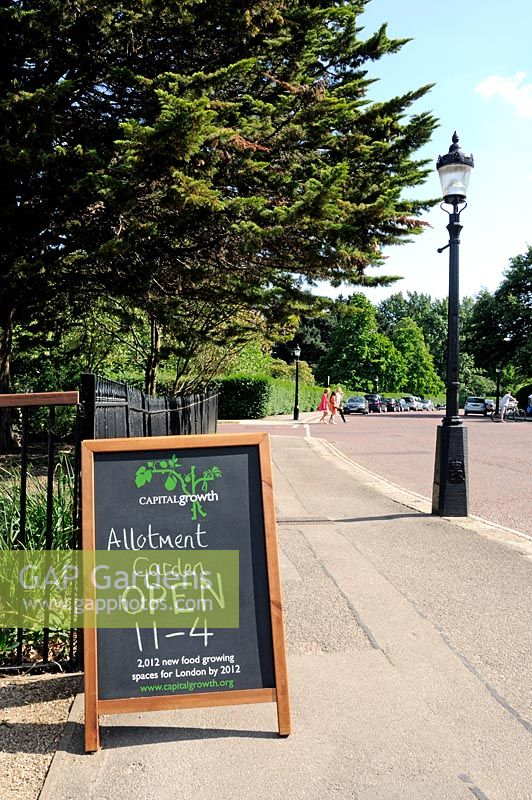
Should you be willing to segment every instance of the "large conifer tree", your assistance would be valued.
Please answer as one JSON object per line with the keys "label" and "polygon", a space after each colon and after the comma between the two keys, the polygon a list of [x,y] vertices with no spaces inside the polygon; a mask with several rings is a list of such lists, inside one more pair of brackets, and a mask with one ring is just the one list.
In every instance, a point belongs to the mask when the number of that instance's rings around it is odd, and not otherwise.
{"label": "large conifer tree", "polygon": [[[1,76],[0,157],[4,176],[0,199],[0,238],[2,281],[0,288],[0,391],[8,389],[12,325],[32,319],[33,309],[47,307],[50,326],[64,303],[110,294],[145,310],[155,324],[174,327],[173,336],[181,348],[195,339],[185,309],[201,301],[248,324],[258,313],[267,325],[282,318],[297,301],[303,279],[376,283],[388,280],[364,275],[368,267],[381,265],[380,247],[401,242],[421,230],[419,215],[428,204],[407,199],[407,189],[423,182],[426,170],[414,154],[429,138],[435,123],[430,113],[408,114],[412,104],[426,93],[426,86],[385,102],[370,103],[370,62],[397,51],[404,42],[388,39],[385,26],[364,39],[359,18],[368,0],[209,0],[140,0],[135,3],[77,0],[9,0],[0,11],[0,42],[8,67]],[[221,335],[219,321],[213,313],[212,331]],[[223,335],[240,335],[237,323]]]}

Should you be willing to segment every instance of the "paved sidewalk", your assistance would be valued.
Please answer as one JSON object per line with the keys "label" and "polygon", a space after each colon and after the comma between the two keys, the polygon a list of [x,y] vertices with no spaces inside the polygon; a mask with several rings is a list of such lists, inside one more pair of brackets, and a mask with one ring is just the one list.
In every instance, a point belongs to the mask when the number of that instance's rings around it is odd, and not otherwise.
{"label": "paved sidewalk", "polygon": [[272,424],[276,424],[282,426],[289,425],[293,426],[297,425],[312,424],[320,423],[322,412],[312,411],[308,412],[300,412],[298,421],[294,421],[293,414],[279,414],[257,419],[229,420],[219,419],[218,424],[224,424],[253,425],[262,426]]}
{"label": "paved sidewalk", "polygon": [[40,800],[143,800],[264,799],[443,800],[531,800],[532,702],[530,695],[530,657],[532,636],[529,619],[532,565],[530,543],[510,536],[483,535],[418,511],[380,492],[319,440],[278,435],[272,438],[294,733],[287,739],[277,738],[274,705],[239,706],[107,717],[102,720],[102,750],[94,755],[83,755],[82,707],[78,697],[61,748],[56,755]]}

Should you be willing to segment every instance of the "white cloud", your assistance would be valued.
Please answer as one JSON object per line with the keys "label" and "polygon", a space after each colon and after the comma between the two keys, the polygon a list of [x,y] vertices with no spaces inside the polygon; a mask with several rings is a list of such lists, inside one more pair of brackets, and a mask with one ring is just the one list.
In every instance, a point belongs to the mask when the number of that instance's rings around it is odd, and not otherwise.
{"label": "white cloud", "polygon": [[519,116],[528,118],[532,118],[532,83],[524,83],[527,73],[523,72],[518,72],[509,77],[505,77],[498,75],[493,75],[486,78],[475,87],[475,91],[486,99],[490,99],[494,97],[499,97],[508,104],[514,107]]}

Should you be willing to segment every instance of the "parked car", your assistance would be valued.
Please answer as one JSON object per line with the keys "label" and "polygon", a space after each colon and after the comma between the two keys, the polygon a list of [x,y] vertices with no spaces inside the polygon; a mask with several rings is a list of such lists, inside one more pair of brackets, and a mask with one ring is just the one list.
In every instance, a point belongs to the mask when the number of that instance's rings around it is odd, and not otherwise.
{"label": "parked car", "polygon": [[396,411],[407,411],[408,407],[406,402],[404,398],[400,398],[396,401],[397,405]]}
{"label": "parked car", "polygon": [[386,405],[386,412],[392,412],[401,411],[401,408],[399,404],[399,401],[394,398],[385,398],[384,401]]}
{"label": "parked car", "polygon": [[380,413],[386,411],[386,403],[383,397],[379,394],[371,393],[364,396],[368,402],[370,412],[375,412]]}
{"label": "parked car", "polygon": [[369,405],[367,399],[364,397],[358,396],[354,396],[348,398],[345,404],[344,411],[345,414],[352,414],[356,413],[367,414],[369,413]]}
{"label": "parked car", "polygon": [[402,398],[408,411],[413,410],[419,410],[420,403],[416,397],[408,395]]}
{"label": "parked car", "polygon": [[422,401],[421,399],[422,410],[425,411],[434,411],[434,405],[432,400],[428,399],[423,399]]}
{"label": "parked car", "polygon": [[495,402],[489,399],[485,398],[484,400],[486,407],[487,412],[490,413],[496,410]]}
{"label": "parked car", "polygon": [[485,399],[481,397],[468,397],[464,405],[464,415],[466,416],[470,414],[481,414],[487,417],[488,410],[486,404]]}

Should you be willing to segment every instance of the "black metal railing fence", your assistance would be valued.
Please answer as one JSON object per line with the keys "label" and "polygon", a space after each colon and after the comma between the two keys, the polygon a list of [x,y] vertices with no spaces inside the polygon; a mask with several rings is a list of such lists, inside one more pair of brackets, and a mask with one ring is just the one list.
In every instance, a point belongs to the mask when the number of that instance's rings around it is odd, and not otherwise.
{"label": "black metal railing fence", "polygon": [[[218,396],[216,391],[171,397],[152,397],[129,385],[89,373],[81,375],[80,392],[61,392],[0,395],[0,409],[8,409],[17,414],[20,449],[16,456],[9,457],[9,469],[5,469],[6,480],[11,484],[16,480],[16,525],[7,533],[10,521],[5,519],[6,535],[0,530],[0,545],[16,549],[35,547],[35,532],[28,518],[28,502],[32,497],[37,476],[37,486],[45,491],[43,530],[39,539],[40,547],[45,550],[65,548],[77,549],[81,548],[80,453],[82,439],[203,434],[216,432],[218,413]],[[15,650],[10,658],[0,658],[0,671],[53,667],[55,662],[50,657],[50,628],[44,628],[39,641],[40,659],[31,661],[27,658],[27,637],[21,628],[16,631]],[[60,459],[67,453],[71,482],[70,506],[64,519],[64,529],[58,533],[54,528],[54,505],[58,502],[56,472]],[[56,421],[57,407],[72,407],[71,433],[66,437],[70,444],[60,452]],[[81,664],[81,636],[73,628],[68,635],[68,667],[79,668]],[[48,418],[41,426],[41,434],[37,445],[30,440],[31,421],[44,410]],[[12,632],[2,629],[0,620],[0,638],[13,639]]]}
{"label": "black metal railing fence", "polygon": [[[0,505],[1,509],[0,546],[6,549],[33,549],[37,546],[44,550],[61,548],[78,549],[80,545],[79,466],[79,434],[80,426],[78,392],[54,392],[0,395],[0,408],[17,416],[16,431],[19,441],[19,452],[6,457],[1,469]],[[5,656],[0,671],[25,668],[34,669],[37,663],[29,661],[25,651],[39,648],[40,654],[39,664],[51,665],[55,662],[50,657],[50,629],[46,627],[29,640],[22,628],[17,629],[15,643],[10,630],[2,629],[2,650]],[[72,430],[69,444],[59,449],[60,436],[57,429],[57,413],[59,408],[70,407],[72,412],[69,424]],[[72,629],[68,635],[68,662],[72,667],[76,664],[76,633]],[[39,435],[30,436],[32,424],[43,409],[47,418],[39,423]],[[58,469],[67,474],[67,482],[63,481],[59,490],[56,478]],[[61,491],[61,509],[58,513],[59,493]],[[15,644],[16,652],[10,651]]]}

